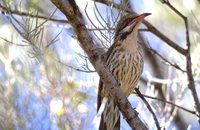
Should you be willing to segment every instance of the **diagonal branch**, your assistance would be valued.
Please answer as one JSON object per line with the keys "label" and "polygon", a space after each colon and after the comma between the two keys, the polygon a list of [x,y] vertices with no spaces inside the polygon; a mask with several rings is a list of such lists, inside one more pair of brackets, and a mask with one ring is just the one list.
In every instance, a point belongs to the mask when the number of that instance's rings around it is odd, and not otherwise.
{"label": "diagonal branch", "polygon": [[171,47],[181,54],[184,55],[187,53],[185,49],[181,47],[176,43],[170,39],[165,35],[162,33],[147,21],[144,20],[143,22],[151,33],[152,33],[162,40],[166,43]]}
{"label": "diagonal branch", "polygon": [[183,72],[186,72],[186,70],[183,70],[180,66],[175,63],[173,63],[169,61],[155,50],[150,46],[149,42],[146,43],[148,44],[150,51],[154,54],[155,54],[159,57],[165,62],[171,66]]}
{"label": "diagonal branch", "polygon": [[135,88],[135,90],[137,94],[143,101],[146,105],[147,109],[148,108],[152,115],[154,119],[156,126],[158,130],[161,130],[161,127],[160,126],[157,118],[156,115],[152,109],[150,105],[141,93],[139,89],[140,88]]}
{"label": "diagonal branch", "polygon": [[63,13],[68,19],[74,30],[74,31],[77,35],[77,39],[79,40],[80,44],[83,49],[87,54],[91,63],[92,63],[94,67],[100,76],[104,84],[105,84],[109,87],[106,87],[107,91],[112,95],[115,100],[116,103],[122,113],[132,129],[143,130],[147,130],[147,128],[142,122],[137,115],[137,113],[131,106],[131,105],[126,97],[123,93],[118,84],[112,75],[108,70],[105,65],[105,60],[101,57],[101,53],[96,49],[97,47],[94,43],[93,39],[92,39],[87,30],[81,13],[76,4],[74,0],[51,0],[54,5],[63,12]]}

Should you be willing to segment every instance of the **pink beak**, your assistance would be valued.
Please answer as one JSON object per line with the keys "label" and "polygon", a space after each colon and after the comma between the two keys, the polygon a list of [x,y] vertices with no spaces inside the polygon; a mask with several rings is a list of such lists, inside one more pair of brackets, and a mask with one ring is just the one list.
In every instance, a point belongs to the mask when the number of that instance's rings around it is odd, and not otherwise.
{"label": "pink beak", "polygon": [[128,24],[130,25],[135,22],[139,22],[145,18],[147,16],[152,14],[150,13],[145,13],[141,14],[133,18],[133,20]]}

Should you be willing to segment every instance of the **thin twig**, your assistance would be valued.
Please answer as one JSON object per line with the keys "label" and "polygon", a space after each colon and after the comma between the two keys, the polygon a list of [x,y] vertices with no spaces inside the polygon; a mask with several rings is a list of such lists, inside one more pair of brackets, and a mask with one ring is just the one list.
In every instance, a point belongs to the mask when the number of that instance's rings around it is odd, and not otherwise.
{"label": "thin twig", "polygon": [[183,72],[186,72],[186,70],[184,70],[179,66],[175,63],[172,63],[165,58],[151,47],[148,41],[147,43],[149,47],[150,51],[158,56],[167,63],[171,66],[172,66],[177,69]]}
{"label": "thin twig", "polygon": [[[95,9],[94,12],[96,15],[95,11],[96,10],[99,15],[101,19],[101,21],[102,19],[104,23],[106,23],[105,19],[104,19],[99,10],[97,7],[96,2],[94,0],[94,5]],[[100,20],[99,23],[101,23]],[[105,28],[104,25],[103,28]],[[98,18],[97,20],[99,20]],[[97,17],[98,16],[96,16],[96,17]]]}
{"label": "thin twig", "polygon": [[67,67],[80,72],[89,73],[93,73],[97,71],[88,70],[85,70],[77,68],[74,67],[64,63],[62,61],[58,60],[59,63]]}
{"label": "thin twig", "polygon": [[[185,93],[187,89],[187,87],[183,85],[182,88],[182,89],[178,95],[177,95],[175,100],[173,101],[176,103],[178,103],[182,100],[183,96]],[[177,115],[178,109],[178,107],[174,107],[172,112],[171,113],[170,118],[169,116],[168,122],[171,123],[176,115]],[[195,115],[196,115],[196,114],[195,113]]]}
{"label": "thin twig", "polygon": [[[99,9],[94,8],[93,10],[95,17],[98,22],[102,27],[103,28],[107,29],[106,28],[104,24],[103,26],[103,24],[98,17],[96,12],[95,9],[98,10]],[[99,11],[97,11],[97,12],[98,12]]]}
{"label": "thin twig", "polygon": [[137,94],[143,101],[146,105],[147,109],[148,108],[152,115],[155,122],[156,126],[158,130],[161,130],[161,128],[157,119],[157,118],[150,105],[141,93],[139,89],[140,88],[135,88],[135,90]]}
{"label": "thin twig", "polygon": [[[200,116],[196,114],[196,112],[185,108],[174,103],[170,101],[165,100],[160,98],[147,95],[143,94],[142,94],[144,97],[157,100],[163,102],[174,106],[182,110],[195,115],[199,117],[200,117]],[[133,92],[133,94],[138,94],[135,92]]]}
{"label": "thin twig", "polygon": [[58,38],[60,35],[62,31],[62,29],[50,42],[46,45],[46,49],[47,48],[51,45],[55,43],[59,40]]}
{"label": "thin twig", "polygon": [[8,40],[2,37],[0,37],[0,39],[1,39],[10,44],[18,46],[31,46],[28,44],[18,44]]}
{"label": "thin twig", "polygon": [[47,19],[50,21],[62,23],[68,23],[68,21],[63,19],[50,18],[48,19],[48,17],[39,15],[36,14],[36,15],[29,13],[21,11],[16,10],[12,10],[0,4],[0,8],[4,9],[0,12],[0,13],[5,14],[12,14],[22,16],[28,16],[34,18],[45,19],[46,20]]}
{"label": "thin twig", "polygon": [[191,13],[195,20],[197,25],[195,25],[196,27],[199,31],[200,33],[200,21],[199,20],[195,15],[193,11],[191,11]]}
{"label": "thin twig", "polygon": [[[98,28],[90,18],[87,12],[87,9],[88,3],[87,3],[84,10],[87,17],[91,24],[96,28]],[[109,42],[108,37],[100,30],[98,30],[103,38],[107,41]]]}

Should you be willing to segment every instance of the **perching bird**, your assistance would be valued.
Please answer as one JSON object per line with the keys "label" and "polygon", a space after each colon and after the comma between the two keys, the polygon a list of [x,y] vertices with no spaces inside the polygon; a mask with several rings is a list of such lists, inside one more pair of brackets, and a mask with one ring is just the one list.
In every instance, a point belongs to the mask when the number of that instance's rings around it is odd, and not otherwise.
{"label": "perching bird", "polygon": [[[113,75],[117,82],[119,83],[120,87],[126,96],[128,97],[137,85],[139,79],[143,69],[143,60],[142,51],[140,46],[137,41],[138,28],[141,23],[146,16],[150,15],[150,13],[144,13],[140,15],[130,14],[123,16],[119,21],[116,28],[116,34],[115,32],[114,42],[105,55],[106,63],[107,66],[110,71]],[[97,111],[101,111],[98,109],[102,108],[103,104],[104,104],[103,110],[101,115],[101,119],[100,123],[99,130],[119,130],[120,128],[120,115],[119,110],[111,96],[104,88],[106,87],[100,79],[99,86],[97,102]]]}

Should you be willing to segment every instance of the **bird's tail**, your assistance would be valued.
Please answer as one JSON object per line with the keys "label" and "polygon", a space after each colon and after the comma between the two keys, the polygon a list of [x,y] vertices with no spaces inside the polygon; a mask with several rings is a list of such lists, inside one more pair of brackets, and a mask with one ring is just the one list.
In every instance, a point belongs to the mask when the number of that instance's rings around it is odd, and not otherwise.
{"label": "bird's tail", "polygon": [[98,112],[97,116],[101,116],[100,127],[99,125],[99,130],[120,130],[120,115],[118,107],[115,105],[114,100],[110,100],[106,98],[103,98],[101,106]]}

